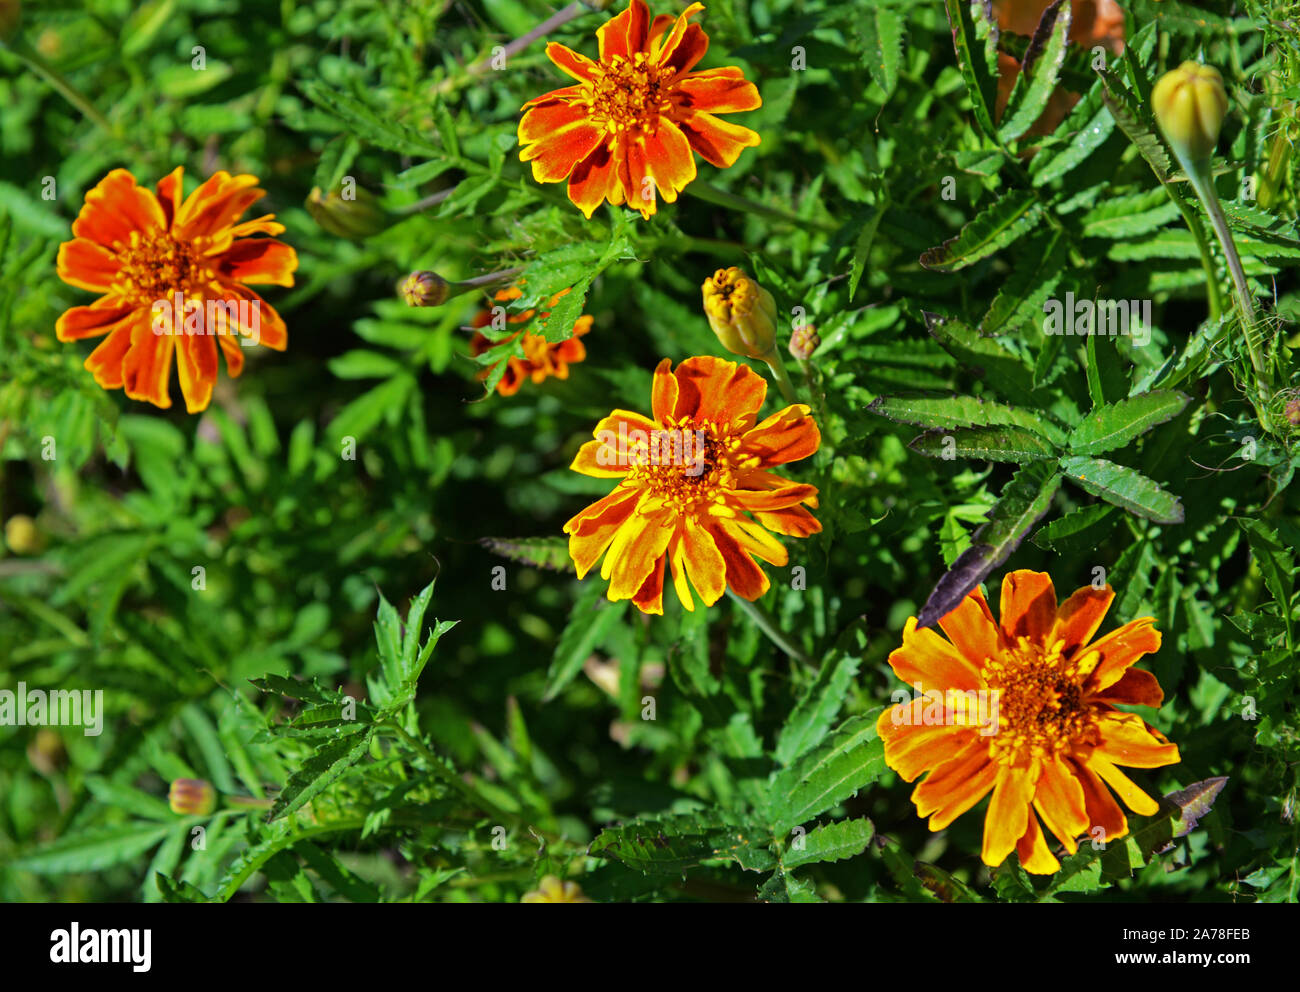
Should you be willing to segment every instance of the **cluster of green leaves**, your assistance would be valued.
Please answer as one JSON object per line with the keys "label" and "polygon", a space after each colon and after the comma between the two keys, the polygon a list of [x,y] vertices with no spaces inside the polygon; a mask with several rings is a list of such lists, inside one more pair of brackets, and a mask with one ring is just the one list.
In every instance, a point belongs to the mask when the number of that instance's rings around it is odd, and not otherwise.
{"label": "cluster of green leaves", "polygon": [[[1277,428],[1294,393],[1286,341],[1296,312],[1299,68],[1278,5],[1133,0],[1122,56],[1069,44],[1070,4],[1051,4],[1032,38],[995,31],[987,3],[715,0],[701,16],[712,45],[702,68],[738,64],[761,90],[763,109],[734,118],[763,137],[728,170],[711,168],[650,219],[604,207],[589,221],[517,158],[516,127],[523,102],[567,83],[535,42],[493,69],[493,48],[525,35],[553,12],[543,0],[372,2],[368,0],[60,0],[26,7],[19,48],[0,53],[0,518],[31,522],[0,557],[0,685],[104,688],[105,733],[0,728],[0,899],[515,900],[547,873],[575,878],[593,900],[1294,900],[1300,888],[1295,648],[1297,512],[1294,437],[1259,424],[1222,259],[1201,257],[1209,226],[1155,132],[1146,99],[1161,71],[1197,53],[1222,69],[1234,104],[1214,165],[1219,194],[1277,350]],[[884,759],[875,721],[898,684],[886,661],[909,615],[929,622],[969,589],[1011,567],[1049,571],[1061,595],[1104,576],[1117,593],[1107,626],[1153,615],[1165,646],[1148,660],[1167,701],[1145,717],[1180,746],[1182,763],[1140,777],[1166,803],[1107,852],[1084,845],[1051,880],[981,866],[978,810],[931,835]],[[733,263],[751,271],[794,324],[812,322],[822,343],[794,377],[822,432],[821,450],[788,473],[819,488],[821,533],[797,542],[758,606],[781,646],[731,600],[686,613],[668,592],[662,618],[607,601],[598,575],[575,580],[560,533],[565,520],[610,487],[566,467],[610,409],[648,410],[651,372],[660,359],[719,353],[698,303],[704,277]],[[258,175],[301,260],[295,287],[267,295],[290,326],[286,354],[256,350],[200,418],[145,407],[97,388],[81,366],[87,347],[54,340],[57,314],[88,299],[56,278],[54,258],[87,189],[119,164],[151,183],[182,163],[192,184],[218,167]],[[408,308],[394,293],[406,273],[427,268],[452,281],[518,268],[514,321],[473,356],[465,329],[492,301],[468,292],[436,308]],[[492,391],[522,327],[560,341],[581,313],[593,316],[584,363],[506,399]],[[1150,339],[1045,334],[1044,303],[1070,294],[1081,300],[1151,300]],[[386,214],[381,232],[329,235],[305,206],[312,190],[338,191],[349,178]],[[210,817],[177,817],[162,798],[174,778],[208,779],[227,803]],[[547,36],[589,55],[610,12],[587,10]],[[998,112],[998,53],[1026,65]],[[1058,123],[1042,116],[1067,91],[1079,97]],[[39,63],[82,96],[96,116],[72,104]]]}

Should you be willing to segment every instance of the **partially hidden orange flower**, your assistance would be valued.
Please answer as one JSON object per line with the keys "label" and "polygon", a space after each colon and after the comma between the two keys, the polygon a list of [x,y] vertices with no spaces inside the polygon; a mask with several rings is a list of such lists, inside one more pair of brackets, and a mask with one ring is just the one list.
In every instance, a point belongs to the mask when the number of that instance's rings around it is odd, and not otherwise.
{"label": "partially hidden orange flower", "polygon": [[[1071,24],[1068,37],[1070,42],[1086,48],[1101,46],[1113,55],[1123,54],[1125,39],[1125,20],[1123,11],[1114,0],[1070,0]],[[993,10],[999,29],[1032,38],[1044,13],[1053,0],[993,0]],[[1042,114],[1029,130],[1029,135],[1048,135],[1056,129],[1080,98],[1078,94],[1057,86]],[[1022,66],[1017,59],[1005,53],[998,52],[998,88],[996,114],[1000,117],[1007,104]]]}
{"label": "partially hidden orange flower", "polygon": [[787,551],[772,533],[806,538],[822,528],[806,507],[817,507],[817,488],[795,483],[772,472],[777,466],[811,456],[820,446],[820,435],[806,405],[791,405],[757,423],[766,392],[766,381],[747,366],[712,357],[693,357],[673,369],[665,358],[653,374],[652,419],[619,409],[596,425],[593,440],[583,444],[570,468],[588,476],[620,480],[614,491],[570,519],[562,528],[569,536],[569,552],[581,579],[604,554],[601,577],[609,581],[608,600],[631,600],[645,614],[662,614],[665,568],[669,570],[678,596],[686,610],[694,610],[691,586],[707,606],[715,603],[727,588],[750,601],[767,591],[770,582],[754,557],[782,567],[789,561]]}
{"label": "partially hidden orange flower", "polygon": [[757,89],[736,66],[691,72],[708,50],[708,37],[700,26],[687,21],[704,6],[694,2],[677,18],[665,14],[652,18],[643,0],[631,0],[628,8],[598,29],[599,62],[552,41],[545,51],[558,68],[578,82],[525,103],[518,131],[521,161],[531,161],[534,178],[540,183],[568,182],[568,196],[588,218],[603,201],[627,205],[648,218],[656,209],[657,195],[670,203],[697,174],[692,149],[715,167],[733,166],[743,149],[760,144],[759,134],[714,115],[754,110],[762,105]]}
{"label": "partially hidden orange flower", "polygon": [[[581,315],[574,325],[572,337],[558,342],[550,342],[542,335],[521,330],[523,357],[509,356],[506,360],[507,366],[496,388],[502,396],[514,395],[526,379],[538,385],[549,377],[568,379],[570,365],[586,359],[586,348],[580,338],[591,330],[593,319],[590,315]],[[493,342],[480,332],[476,332],[471,340],[471,355],[481,355],[501,342]],[[498,291],[493,298],[499,304],[522,297],[522,289],[513,285]],[[508,325],[526,323],[536,316],[536,310],[529,309],[504,317]],[[493,321],[493,310],[483,310],[478,313],[471,324],[476,328],[488,327]],[[495,363],[479,372],[480,380],[487,379],[495,368]],[[565,288],[548,302],[551,308],[570,290]],[[545,320],[549,310],[540,316]],[[518,334],[506,340],[513,340]]]}
{"label": "partially hidden orange flower", "polygon": [[1021,569],[1005,576],[998,623],[978,588],[938,623],[948,639],[908,619],[902,644],[888,659],[898,677],[918,688],[912,699],[885,709],[877,723],[887,763],[908,783],[928,771],[911,798],[932,831],[942,830],[992,792],[985,820],[981,858],[989,866],[998,866],[1014,848],[1027,872],[1050,875],[1061,866],[1048,847],[1040,821],[1073,854],[1081,836],[1109,843],[1127,834],[1127,820],[1110,789],[1137,815],[1156,814],[1159,805],[1117,767],[1155,768],[1179,762],[1179,748],[1137,715],[1116,709],[1117,703],[1159,707],[1164,694],[1152,673],[1131,667],[1141,657],[1159,650],[1161,637],[1150,617],[1135,620],[1092,642],[1114,597],[1111,588],[1082,587],[1058,607],[1052,581],[1046,574]]}
{"label": "partially hidden orange flower", "polygon": [[264,194],[255,176],[217,172],[183,200],[183,169],[179,167],[157,184],[156,192],[138,185],[129,170],[115,169],[89,191],[72,229],[74,239],[59,246],[56,271],[65,283],[103,295],[92,304],[70,308],[57,320],[56,335],[63,342],[106,336],[84,363],[103,389],[123,388],[127,396],[167,409],[173,352],[188,413],[197,413],[208,407],[218,371],[218,349],[224,355],[228,374],[238,376],[243,368],[242,336],[282,352],[288,344],[284,320],[248,285],[271,284],[292,287],[298,259],[293,248],[273,238],[251,238],[256,233],[276,235],[284,230],[271,213],[239,224],[235,221]]}

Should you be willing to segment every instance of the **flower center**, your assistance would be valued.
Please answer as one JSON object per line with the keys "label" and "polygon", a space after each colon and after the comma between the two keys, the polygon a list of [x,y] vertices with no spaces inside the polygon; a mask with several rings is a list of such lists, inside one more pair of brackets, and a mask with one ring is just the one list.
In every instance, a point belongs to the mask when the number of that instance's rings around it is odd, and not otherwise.
{"label": "flower center", "polygon": [[117,256],[121,266],[115,282],[115,289],[124,296],[143,302],[169,299],[172,292],[179,290],[188,295],[201,296],[203,288],[213,277],[206,261],[191,244],[178,241],[165,234],[147,238],[134,230],[127,245],[119,250]]}
{"label": "flower center", "polygon": [[737,487],[737,470],[756,460],[740,454],[741,439],[713,421],[696,422],[691,416],[685,416],[652,434],[647,440],[636,439],[626,459],[631,468],[626,478],[627,483],[648,490],[650,496],[676,508],[679,513],[696,516],[706,514],[711,504],[725,503],[729,492]]}
{"label": "flower center", "polygon": [[1096,726],[1091,708],[1082,701],[1082,682],[1098,660],[1095,651],[1066,661],[1062,654],[1063,641],[1045,647],[1022,637],[1000,657],[987,659],[981,674],[986,684],[997,696],[997,730],[990,737],[990,758],[1004,764],[1023,765],[1031,759],[1065,755],[1081,744],[1096,744]]}
{"label": "flower center", "polygon": [[646,53],[638,52],[633,57],[617,56],[600,64],[600,70],[595,80],[586,86],[585,101],[589,107],[588,116],[594,122],[617,134],[633,129],[641,129],[652,135],[657,129],[659,116],[669,110],[669,95],[674,69],[650,62]]}

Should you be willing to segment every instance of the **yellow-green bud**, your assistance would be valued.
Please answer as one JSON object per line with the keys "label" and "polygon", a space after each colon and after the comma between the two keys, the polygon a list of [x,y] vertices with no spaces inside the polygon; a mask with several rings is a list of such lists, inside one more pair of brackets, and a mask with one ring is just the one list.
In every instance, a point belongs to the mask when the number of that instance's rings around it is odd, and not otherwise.
{"label": "yellow-green bud", "polygon": [[322,229],[333,235],[353,240],[360,240],[383,231],[389,225],[389,218],[374,195],[348,180],[340,189],[323,195],[319,187],[313,187],[305,204],[308,211]]}
{"label": "yellow-green bud", "polygon": [[21,555],[35,554],[42,550],[44,541],[31,516],[16,514],[6,521],[4,531],[6,545],[13,553]]}
{"label": "yellow-green bud", "polygon": [[792,357],[800,361],[807,361],[821,344],[821,339],[812,325],[800,324],[792,332],[789,348]]}
{"label": "yellow-green bud", "polygon": [[540,880],[537,889],[524,894],[519,901],[526,903],[588,903],[592,902],[582,892],[577,883],[570,881],[562,881],[554,875],[547,875]]}
{"label": "yellow-green bud", "polygon": [[1179,157],[1192,163],[1203,162],[1209,159],[1217,143],[1224,118],[1228,108],[1228,100],[1220,73],[1213,67],[1187,60],[1179,67],[1165,74],[1156,84],[1152,91],[1151,104],[1156,119],[1164,135]]}
{"label": "yellow-green bud", "polygon": [[704,310],[712,330],[726,349],[734,354],[767,361],[774,357],[777,313],[773,296],[736,267],[719,270],[702,284]]}
{"label": "yellow-green bud", "polygon": [[447,282],[435,272],[424,270],[410,273],[400,286],[400,294],[408,305],[414,307],[435,307],[445,302],[449,295],[449,287]]}
{"label": "yellow-green bud", "polygon": [[216,804],[216,792],[212,785],[205,780],[185,779],[176,779],[171,784],[168,798],[171,810],[178,815],[189,816],[208,816],[214,811]]}

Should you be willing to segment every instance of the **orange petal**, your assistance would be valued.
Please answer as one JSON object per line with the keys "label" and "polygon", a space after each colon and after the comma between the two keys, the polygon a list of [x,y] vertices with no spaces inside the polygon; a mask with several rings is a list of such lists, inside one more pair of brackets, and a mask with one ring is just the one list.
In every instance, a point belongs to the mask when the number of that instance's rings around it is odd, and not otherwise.
{"label": "orange petal", "polygon": [[1147,617],[1137,619],[1110,633],[1087,648],[1087,653],[1095,652],[1101,657],[1085,685],[1085,691],[1098,692],[1106,689],[1120,680],[1126,670],[1145,655],[1154,653],[1159,650],[1161,643],[1161,633],[1154,628],[1155,618]]}
{"label": "orange petal", "polygon": [[802,505],[774,511],[754,511],[754,518],[767,529],[780,534],[803,538],[822,531],[822,524]]}
{"label": "orange petal", "polygon": [[1004,576],[1001,592],[1000,621],[1002,629],[1011,642],[1026,636],[1031,642],[1044,644],[1056,617],[1057,604],[1052,582],[1048,574],[1026,570],[1017,570]]}
{"label": "orange petal", "polygon": [[675,418],[693,414],[699,420],[712,420],[722,423],[732,423],[745,430],[752,425],[766,395],[766,381],[747,366],[710,356],[688,358],[679,364],[674,372],[678,386],[678,394],[673,413]]}
{"label": "orange petal", "polygon": [[1023,868],[1028,872],[1034,874],[1054,874],[1060,867],[1060,863],[1050,851],[1037,818],[1031,809],[1028,815],[1026,831],[1016,844],[1016,850]]}
{"label": "orange petal", "polygon": [[735,593],[745,599],[752,601],[763,595],[769,587],[769,580],[745,549],[725,528],[715,525],[706,525],[706,529],[711,536],[725,563],[726,583]]}
{"label": "orange petal", "polygon": [[75,237],[83,238],[107,247],[126,244],[134,230],[146,235],[161,233],[165,229],[166,219],[161,207],[151,191],[138,185],[130,172],[124,169],[115,169],[86,194],[84,203],[71,229]]}
{"label": "orange petal", "polygon": [[626,9],[606,22],[597,30],[600,58],[603,63],[616,56],[629,57],[645,50],[648,42],[650,19],[648,7],[642,0],[632,0]]}
{"label": "orange petal", "polygon": [[179,379],[188,413],[197,413],[206,409],[209,404],[218,373],[218,348],[213,334],[197,335],[179,335],[176,341],[176,350]]}
{"label": "orange petal", "polygon": [[664,555],[675,530],[671,510],[657,513],[637,512],[620,528],[609,548],[602,566],[601,577],[610,580],[608,599],[614,601],[633,598]]}
{"label": "orange petal", "polygon": [[888,661],[898,677],[909,685],[920,683],[922,691],[947,689],[972,690],[982,688],[978,667],[958,652],[955,647],[931,629],[918,629],[916,618],[912,617],[907,620],[903,634],[903,644],[889,655]]}
{"label": "orange petal", "polygon": [[1053,756],[1044,761],[1034,797],[1034,804],[1047,827],[1073,855],[1077,849],[1077,837],[1087,832],[1090,822],[1088,816],[1083,788],[1072,772],[1072,767],[1059,757]]}
{"label": "orange petal", "polygon": [[1058,608],[1049,639],[1050,644],[1061,639],[1064,643],[1062,650],[1066,657],[1070,656],[1073,650],[1089,642],[1100,626],[1114,598],[1114,593],[1108,583],[1101,591],[1087,585],[1078,589]]}
{"label": "orange petal", "polygon": [[277,240],[261,238],[257,239],[248,238],[236,241],[219,257],[218,271],[226,281],[250,284],[273,284],[288,287],[294,286],[294,273],[298,266],[298,258],[293,248]]}
{"label": "orange petal", "polygon": [[681,562],[684,573],[706,606],[711,606],[723,595],[727,586],[726,562],[712,535],[692,518],[686,516],[681,538]]}
{"label": "orange petal", "polygon": [[1003,765],[999,767],[991,801],[986,815],[981,858],[989,867],[996,867],[1007,857],[1027,830],[1031,802],[1036,784],[1029,769]]}
{"label": "orange petal", "polygon": [[[123,386],[123,361],[131,343],[133,322],[125,321],[118,324],[87,358],[84,366],[92,375],[97,384],[106,389],[117,389]],[[137,315],[136,322],[148,323],[147,317]]]}
{"label": "orange petal", "polygon": [[581,82],[589,82],[594,79],[599,67],[595,62],[557,42],[549,42],[546,47],[546,54],[561,71]]}
{"label": "orange petal", "polygon": [[158,182],[156,186],[158,200],[165,218],[165,227],[170,228],[177,211],[182,201],[183,189],[183,176],[184,170],[182,166],[177,166],[172,172]]}
{"label": "orange petal", "polygon": [[778,566],[785,566],[788,562],[788,553],[781,543],[760,525],[741,517],[733,520],[724,519],[717,525],[727,532],[747,553]]}
{"label": "orange petal", "polygon": [[994,786],[999,766],[988,759],[988,744],[967,729],[964,744],[951,758],[939,765],[914,789],[911,797],[921,818],[930,817],[929,828],[932,832],[943,829],[978,803]]}
{"label": "orange petal", "polygon": [[589,219],[600,204],[606,200],[612,202],[621,202],[616,172],[609,145],[601,143],[589,155],[575,166],[569,175],[567,192],[570,199],[583,213]]}
{"label": "orange petal", "polygon": [[939,620],[939,625],[958,653],[978,669],[988,658],[997,656],[1000,649],[998,626],[994,620],[981,590],[978,587],[969,594],[946,616]]}
{"label": "orange petal", "polygon": [[692,3],[678,18],[671,31],[662,43],[658,54],[659,64],[672,66],[679,74],[688,72],[704,57],[708,47],[708,37],[698,24],[688,24],[688,19],[705,7],[700,3]]}
{"label": "orange petal", "polygon": [[1135,668],[1129,668],[1118,682],[1097,695],[1090,697],[1090,701],[1118,704],[1140,705],[1154,707],[1159,707],[1163,701],[1163,692],[1155,676],[1147,671]]}
{"label": "orange petal", "polygon": [[560,103],[528,109],[520,123],[519,140],[525,146],[520,153],[520,161],[531,161],[534,180],[544,183],[563,181],[600,146],[607,141],[604,127],[590,122],[583,107]]}
{"label": "orange petal", "polygon": [[650,574],[632,599],[633,603],[642,613],[654,615],[663,615],[663,592],[666,555],[659,559]]}
{"label": "orange petal", "polygon": [[1097,722],[1101,737],[1101,745],[1097,750],[1110,762],[1128,767],[1153,768],[1177,763],[1180,759],[1178,747],[1164,738],[1135,714],[1115,712],[1106,715]]}
{"label": "orange petal", "polygon": [[113,253],[95,242],[81,237],[61,244],[57,255],[56,270],[60,278],[67,284],[93,292],[108,292],[122,265]]}
{"label": "orange petal", "polygon": [[244,365],[243,349],[238,338],[227,335],[217,335],[217,341],[225,358],[227,373],[231,378],[238,377],[242,372]]}
{"label": "orange petal", "polygon": [[110,332],[130,322],[138,313],[136,308],[128,306],[114,306],[105,298],[91,305],[74,307],[63,313],[56,322],[56,336],[58,340],[66,342],[99,336]]}
{"label": "orange petal", "polygon": [[130,345],[124,356],[122,364],[122,383],[127,396],[134,399],[150,402],[161,408],[169,408],[171,404],[168,387],[175,337],[171,334],[155,334],[150,321],[139,321],[132,326]]}
{"label": "orange petal", "polygon": [[565,523],[563,530],[570,535],[569,554],[575,565],[579,579],[583,578],[605,552],[621,527],[625,524],[635,511],[640,495],[638,490],[626,487],[620,487],[585,509]]}
{"label": "orange petal", "polygon": [[924,771],[937,768],[953,758],[972,742],[972,732],[966,728],[942,724],[926,724],[925,709],[931,703],[924,696],[886,708],[877,719],[877,731],[884,745],[886,762],[905,782],[911,782]]}
{"label": "orange petal", "polygon": [[1158,803],[1150,797],[1099,751],[1094,750],[1087,760],[1088,767],[1094,771],[1114,791],[1130,810],[1139,815],[1148,816],[1154,815],[1159,809]]}
{"label": "orange petal", "polygon": [[814,486],[803,484],[789,484],[780,489],[763,491],[741,490],[733,494],[736,503],[746,510],[753,511],[772,511],[794,506],[816,496],[818,491]]}
{"label": "orange petal", "polygon": [[265,191],[257,188],[258,178],[251,175],[234,176],[223,170],[214,174],[191,193],[177,211],[172,227],[177,237],[187,240],[228,234],[228,230],[251,205],[265,195]]}
{"label": "orange petal", "polygon": [[671,373],[671,359],[664,358],[657,366],[653,377],[652,392],[652,412],[655,419],[661,423],[667,423],[674,415],[679,391],[676,377]]}
{"label": "orange petal", "polygon": [[638,211],[647,219],[656,212],[658,188],[653,172],[648,160],[644,139],[638,139],[625,143],[620,169],[620,179],[627,204]]}
{"label": "orange petal", "polygon": [[745,148],[758,146],[761,141],[760,136],[751,129],[725,121],[706,112],[697,111],[677,122],[694,150],[709,163],[722,169],[733,165]]}
{"label": "orange petal", "polygon": [[685,136],[672,122],[662,117],[655,134],[642,137],[647,171],[653,178],[655,186],[666,202],[675,202],[678,192],[695,179],[697,172],[690,145]]}
{"label": "orange petal", "polygon": [[267,214],[260,217],[234,225],[228,229],[226,233],[232,240],[247,237],[256,234],[268,234],[273,236],[283,233],[286,229],[284,225],[274,220],[276,214]]}
{"label": "orange petal", "polygon": [[1127,832],[1127,821],[1121,809],[1096,773],[1085,763],[1077,759],[1067,759],[1067,764],[1083,791],[1089,824],[1089,839],[1105,843],[1110,843],[1123,837]]}
{"label": "orange petal", "polygon": [[756,86],[745,78],[742,69],[733,66],[688,74],[679,81],[672,95],[674,105],[682,111],[691,112],[725,113],[751,111],[760,108],[762,102]]}
{"label": "orange petal", "polygon": [[[275,309],[256,292],[237,283],[230,283],[223,286],[211,298],[239,304],[242,300],[245,305],[229,316],[230,325],[225,332],[249,337],[254,344],[260,344],[278,351],[283,351],[287,346],[287,330],[283,320]],[[225,317],[224,312],[219,317]]]}
{"label": "orange petal", "polygon": [[809,415],[810,407],[799,404],[790,406],[772,415],[744,434],[742,441],[745,454],[758,455],[760,466],[769,467],[807,458],[818,450],[820,443],[820,433],[815,423]]}

